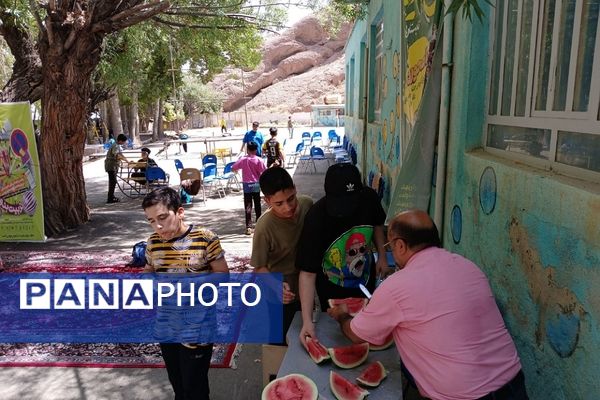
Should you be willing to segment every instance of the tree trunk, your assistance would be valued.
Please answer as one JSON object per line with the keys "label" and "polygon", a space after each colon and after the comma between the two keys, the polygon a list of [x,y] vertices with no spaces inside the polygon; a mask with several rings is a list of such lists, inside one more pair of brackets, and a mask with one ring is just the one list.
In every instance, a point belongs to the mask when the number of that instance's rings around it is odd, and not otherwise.
{"label": "tree trunk", "polygon": [[113,95],[108,101],[110,110],[110,123],[115,141],[119,134],[123,134],[122,123],[119,101],[117,94]]}
{"label": "tree trunk", "polygon": [[107,124],[108,118],[107,101],[102,101],[98,106],[100,114],[101,120],[100,126],[101,126],[100,130],[102,131],[103,141],[105,143],[109,140],[108,133],[108,129]]}
{"label": "tree trunk", "polygon": [[139,117],[138,113],[139,109],[138,100],[138,94],[136,89],[134,88],[132,95],[132,103],[130,111],[129,126],[130,126],[129,130],[133,140],[137,145],[141,144],[139,125]]}
{"label": "tree trunk", "polygon": [[127,137],[133,139],[132,135],[129,130],[129,112],[128,114],[129,107],[124,105],[120,105],[120,111],[121,121],[123,132]]}
{"label": "tree trunk", "polygon": [[91,88],[89,76],[96,63],[93,57],[76,57],[71,53],[87,53],[87,46],[94,44],[94,39],[89,37],[87,41],[81,39],[82,47],[76,46],[68,53],[58,46],[42,47],[42,58],[44,62],[43,74],[44,88],[42,96],[42,119],[43,133],[40,138],[40,165],[44,198],[45,230],[48,236],[74,228],[88,221],[90,214],[87,204],[82,162],[86,135],[87,105],[89,100]]}

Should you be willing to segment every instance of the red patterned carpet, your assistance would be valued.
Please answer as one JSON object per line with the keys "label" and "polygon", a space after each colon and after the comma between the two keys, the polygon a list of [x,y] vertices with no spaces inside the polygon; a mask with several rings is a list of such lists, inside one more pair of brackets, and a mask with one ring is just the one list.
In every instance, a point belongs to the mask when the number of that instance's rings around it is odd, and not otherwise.
{"label": "red patterned carpet", "polygon": [[[126,344],[92,343],[65,344],[59,343],[16,343],[4,344],[0,343],[0,367],[21,367],[34,366],[129,368],[159,368],[164,367],[158,344]],[[132,273],[139,272],[141,268],[126,266],[132,257],[126,255],[106,252],[0,252],[0,273],[25,273],[36,272],[59,273],[119,273]],[[241,345],[231,344],[216,344],[210,366],[214,368],[235,368],[235,360],[241,349]],[[245,254],[235,254],[227,253],[226,258],[231,271],[242,272],[249,269],[249,256]]]}

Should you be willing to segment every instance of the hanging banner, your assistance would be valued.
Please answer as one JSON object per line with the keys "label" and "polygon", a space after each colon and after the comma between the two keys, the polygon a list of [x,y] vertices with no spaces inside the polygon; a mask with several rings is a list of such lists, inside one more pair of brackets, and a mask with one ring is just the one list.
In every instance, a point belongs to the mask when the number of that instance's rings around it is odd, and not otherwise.
{"label": "hanging banner", "polygon": [[40,167],[29,102],[20,103],[0,103],[0,241],[45,241],[42,196],[40,173]]}
{"label": "hanging banner", "polygon": [[403,10],[404,23],[403,37],[405,59],[403,63],[404,71],[403,97],[405,128],[409,130],[410,137],[399,175],[396,180],[387,214],[389,220],[399,212],[407,209],[418,208],[424,210],[428,210],[431,191],[434,152],[439,112],[442,51],[435,51],[440,29],[441,9],[437,0],[405,0]]}

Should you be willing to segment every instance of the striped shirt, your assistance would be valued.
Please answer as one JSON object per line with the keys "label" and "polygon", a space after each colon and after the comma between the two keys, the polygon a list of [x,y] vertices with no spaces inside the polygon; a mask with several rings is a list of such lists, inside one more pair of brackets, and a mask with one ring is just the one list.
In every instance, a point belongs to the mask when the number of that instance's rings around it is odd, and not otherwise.
{"label": "striped shirt", "polygon": [[182,236],[168,240],[162,240],[156,232],[147,240],[146,255],[146,262],[157,272],[180,273],[190,272],[192,273],[207,272],[211,271],[210,263],[225,256],[217,235],[211,231],[202,227],[196,228],[191,224],[188,229]]}

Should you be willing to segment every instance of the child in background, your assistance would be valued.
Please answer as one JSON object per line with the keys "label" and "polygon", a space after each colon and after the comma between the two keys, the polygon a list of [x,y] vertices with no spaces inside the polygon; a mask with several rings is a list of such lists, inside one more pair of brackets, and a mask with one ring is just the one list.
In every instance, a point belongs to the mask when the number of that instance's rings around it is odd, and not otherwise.
{"label": "child in background", "polygon": [[258,146],[256,142],[249,142],[247,145],[247,154],[238,160],[232,167],[233,172],[242,169],[243,193],[245,214],[246,234],[250,236],[253,232],[252,221],[252,206],[254,202],[254,205],[256,221],[260,216],[262,211],[261,206],[259,178],[262,173],[266,168],[263,160],[257,156],[257,152]]}
{"label": "child in background", "polygon": [[270,168],[271,166],[284,167],[284,157],[281,145],[277,140],[277,127],[270,127],[269,131],[271,138],[264,143],[263,148],[263,152],[267,158],[267,168]]}

